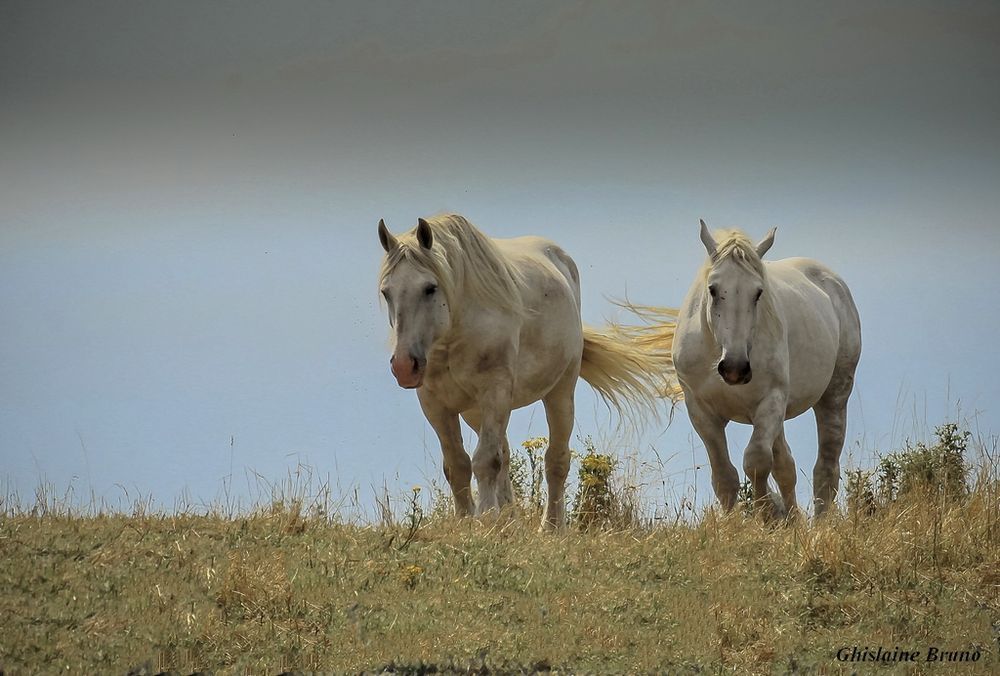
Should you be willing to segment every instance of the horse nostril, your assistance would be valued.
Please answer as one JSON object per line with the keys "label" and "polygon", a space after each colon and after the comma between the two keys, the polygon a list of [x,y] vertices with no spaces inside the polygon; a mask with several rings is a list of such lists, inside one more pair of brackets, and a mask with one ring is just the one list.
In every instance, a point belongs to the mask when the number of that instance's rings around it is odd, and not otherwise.
{"label": "horse nostril", "polygon": [[410,358],[412,359],[413,371],[415,372],[419,372],[420,368],[420,364],[416,358]]}

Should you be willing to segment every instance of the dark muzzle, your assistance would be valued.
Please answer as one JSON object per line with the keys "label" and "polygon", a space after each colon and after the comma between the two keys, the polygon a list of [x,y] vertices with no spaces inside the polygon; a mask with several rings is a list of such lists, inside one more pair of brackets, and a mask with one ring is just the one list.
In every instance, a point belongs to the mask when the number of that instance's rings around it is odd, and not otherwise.
{"label": "dark muzzle", "polygon": [[752,378],[752,369],[748,360],[724,360],[718,363],[718,372],[725,382],[730,385],[740,385],[749,383]]}

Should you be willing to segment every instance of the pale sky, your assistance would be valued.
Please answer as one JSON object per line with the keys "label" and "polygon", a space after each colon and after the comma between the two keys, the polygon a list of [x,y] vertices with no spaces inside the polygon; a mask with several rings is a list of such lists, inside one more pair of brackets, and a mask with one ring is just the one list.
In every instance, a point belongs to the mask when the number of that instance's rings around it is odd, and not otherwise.
{"label": "pale sky", "polygon": [[[742,227],[756,238],[779,226],[770,258],[810,255],[837,269],[851,286],[861,313],[865,345],[850,413],[848,449],[860,463],[957,415],[975,419],[983,433],[1000,432],[995,357],[1000,227],[1000,8],[989,2],[718,3],[253,3],[7,2],[0,8],[0,488],[30,498],[39,480],[114,503],[124,495],[149,494],[168,507],[181,496],[212,503],[232,471],[237,496],[255,496],[248,469],[273,482],[302,462],[336,487],[396,486],[442,480],[438,445],[412,393],[398,389],[388,370],[388,326],[374,286],[381,252],[374,228],[381,217],[398,233],[422,216],[454,210],[497,237],[536,233],[554,240],[574,256],[582,272],[585,319],[594,324],[616,315],[608,297],[678,306],[703,258],[697,219],[716,227]],[[669,430],[652,425],[637,450],[645,462],[662,462],[671,491],[709,496],[706,458],[681,406]],[[802,501],[809,495],[816,439],[811,412],[788,424]],[[576,433],[614,446],[613,424],[585,384],[580,384]],[[517,412],[509,428],[512,443],[546,432],[540,407]],[[748,429],[733,424],[730,451],[738,467]]]}

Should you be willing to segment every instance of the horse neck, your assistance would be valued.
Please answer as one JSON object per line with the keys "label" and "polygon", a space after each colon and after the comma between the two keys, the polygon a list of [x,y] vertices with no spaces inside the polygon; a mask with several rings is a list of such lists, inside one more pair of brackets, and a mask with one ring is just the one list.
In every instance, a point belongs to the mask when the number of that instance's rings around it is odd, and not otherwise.
{"label": "horse neck", "polygon": [[468,308],[465,274],[464,266],[452,266],[451,270],[452,280],[451,296],[448,300],[449,304],[449,311],[451,318],[451,332],[454,332],[459,323],[461,318]]}
{"label": "horse neck", "polygon": [[449,300],[449,312],[451,320],[449,329],[440,339],[441,344],[449,344],[463,336],[468,329],[471,321],[474,325],[476,316],[489,309],[474,298],[467,287],[464,265],[460,265],[452,269],[453,288]]}
{"label": "horse neck", "polygon": [[763,267],[763,285],[766,290],[761,299],[761,304],[758,310],[757,322],[755,326],[755,339],[763,340],[763,344],[778,342],[784,334],[784,323],[775,301],[775,288],[767,270],[766,262]]}
{"label": "horse neck", "polygon": [[471,292],[466,277],[466,266],[476,264],[465,261],[451,269],[454,282],[453,304],[449,306],[453,319],[452,325],[457,327],[457,320],[466,315],[471,315],[481,312],[508,314],[512,319],[531,314],[531,310],[522,304],[525,300],[522,296],[519,303],[513,303],[508,307],[501,307],[487,298],[480,298]]}

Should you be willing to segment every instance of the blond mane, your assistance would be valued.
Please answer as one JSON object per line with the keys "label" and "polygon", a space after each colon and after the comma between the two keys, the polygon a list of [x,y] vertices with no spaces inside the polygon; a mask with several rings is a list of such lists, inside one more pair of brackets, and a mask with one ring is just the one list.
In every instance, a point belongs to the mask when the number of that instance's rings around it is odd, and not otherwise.
{"label": "blond mane", "polygon": [[472,301],[488,307],[521,315],[528,311],[523,302],[522,290],[526,284],[523,274],[504,257],[492,240],[477,229],[465,218],[455,213],[426,219],[433,236],[433,244],[429,250],[422,247],[417,239],[416,228],[397,237],[398,246],[385,255],[379,274],[380,286],[402,260],[408,260],[433,274],[449,305],[453,318],[460,314],[463,301]]}
{"label": "blond mane", "polygon": [[703,271],[706,277],[711,268],[726,259],[731,259],[742,267],[752,272],[763,279],[766,278],[763,262],[757,253],[756,248],[752,241],[740,230],[718,230],[713,235],[717,243],[717,247],[715,253],[706,264]]}

